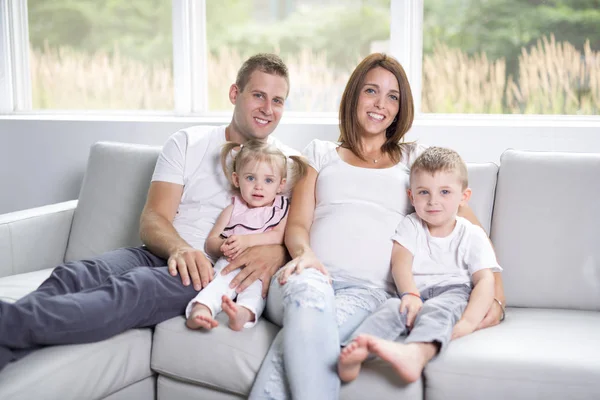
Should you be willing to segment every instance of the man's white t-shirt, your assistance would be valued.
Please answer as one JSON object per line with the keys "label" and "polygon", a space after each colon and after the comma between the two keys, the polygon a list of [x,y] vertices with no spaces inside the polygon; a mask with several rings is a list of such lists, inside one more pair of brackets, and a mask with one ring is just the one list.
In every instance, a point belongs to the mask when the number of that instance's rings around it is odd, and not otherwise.
{"label": "man's white t-shirt", "polygon": [[412,210],[406,191],[409,186],[409,167],[419,154],[424,150],[424,146],[413,144],[405,144],[401,162],[392,167],[383,169],[372,169],[353,166],[343,161],[337,153],[338,144],[326,141],[314,140],[305,148],[304,153],[310,164],[318,173],[315,190],[315,198],[316,202],[310,234],[310,245],[316,256],[328,270],[334,279],[360,284],[369,287],[383,289],[391,293],[396,292],[391,273],[392,236],[397,225],[404,216]]}
{"label": "man's white t-shirt", "polygon": [[[226,126],[215,127],[195,126],[175,132],[166,142],[158,158],[152,181],[160,181],[173,183],[184,186],[181,201],[174,219],[173,224],[179,235],[194,248],[204,251],[204,246],[206,239],[222,210],[230,204],[233,195],[230,184],[224,174],[221,166],[220,155],[222,147],[226,142],[225,130]],[[300,153],[269,136],[268,142],[281,150],[286,155],[296,155]]]}
{"label": "man's white t-shirt", "polygon": [[434,286],[444,286],[460,284],[471,285],[471,275],[480,270],[489,268],[496,272],[502,271],[496,260],[494,251],[484,230],[478,226],[461,217],[457,217],[455,227],[449,236],[443,237],[431,237],[427,224],[414,213],[407,216],[400,222],[392,239],[404,247],[413,254],[414,259],[412,268],[415,284],[420,292]]}

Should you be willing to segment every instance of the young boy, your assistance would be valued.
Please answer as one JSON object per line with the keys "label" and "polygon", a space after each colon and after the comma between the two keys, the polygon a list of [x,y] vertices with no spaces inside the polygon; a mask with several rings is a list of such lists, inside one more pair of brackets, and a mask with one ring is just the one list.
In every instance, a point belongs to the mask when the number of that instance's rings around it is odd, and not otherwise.
{"label": "young boy", "polygon": [[[466,165],[457,153],[448,149],[433,147],[423,152],[415,161],[411,168],[408,195],[416,212],[405,217],[397,227],[392,254],[392,272],[400,298],[389,299],[380,309],[366,319],[357,330],[353,341],[343,349],[339,359],[338,372],[342,381],[353,381],[358,375],[363,361],[372,353],[392,364],[399,376],[409,383],[418,380],[424,367],[438,352],[442,351],[450,340],[473,332],[481,322],[494,300],[494,271],[501,271],[491,244],[482,228],[457,215],[459,206],[466,204],[470,197]],[[401,335],[407,335],[404,343],[393,342]]]}

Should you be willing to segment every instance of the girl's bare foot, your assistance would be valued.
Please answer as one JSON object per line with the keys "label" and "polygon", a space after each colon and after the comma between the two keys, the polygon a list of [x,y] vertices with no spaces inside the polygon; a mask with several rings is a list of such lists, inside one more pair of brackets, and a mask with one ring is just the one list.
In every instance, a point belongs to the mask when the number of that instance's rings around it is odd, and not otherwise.
{"label": "girl's bare foot", "polygon": [[338,374],[342,382],[350,382],[357,378],[361,369],[362,364],[369,355],[369,351],[367,347],[367,341],[365,337],[359,336],[352,341],[352,342],[342,349],[338,362]]}
{"label": "girl's bare foot", "polygon": [[222,296],[222,310],[228,315],[229,319],[229,326],[232,330],[239,331],[243,329],[244,325],[248,322],[253,321],[255,317],[253,313],[249,310],[243,306],[239,306],[235,303],[227,296]]}
{"label": "girl's bare foot", "polygon": [[413,343],[405,344],[389,341],[372,336],[364,335],[367,342],[367,346],[368,350],[391,364],[399,376],[406,382],[415,382],[420,378],[424,367],[427,361],[432,358],[425,353],[423,346],[432,346],[435,350],[435,346],[432,344]]}
{"label": "girl's bare foot", "polygon": [[189,317],[186,322],[186,326],[191,329],[205,329],[209,330],[214,328],[218,326],[218,322],[212,316],[210,309],[206,306],[200,303],[196,303],[193,307]]}

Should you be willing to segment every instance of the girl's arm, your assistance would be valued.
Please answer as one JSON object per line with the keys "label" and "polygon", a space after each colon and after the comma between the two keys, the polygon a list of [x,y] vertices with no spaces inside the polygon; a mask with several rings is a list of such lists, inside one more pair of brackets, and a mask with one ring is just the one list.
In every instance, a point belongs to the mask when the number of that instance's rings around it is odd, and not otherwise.
{"label": "girl's arm", "polygon": [[282,245],[283,243],[284,234],[287,218],[287,214],[272,230],[265,232],[255,234],[233,235],[223,241],[220,250],[224,256],[232,260],[248,248],[264,245]]}
{"label": "girl's arm", "polygon": [[[499,323],[504,311],[498,302],[494,301],[491,305],[483,321],[477,329],[481,329],[496,325]],[[503,285],[502,274],[501,272],[493,272],[494,284],[494,297],[505,306],[505,297]],[[472,223],[483,228],[471,208],[467,205],[459,207],[458,215],[466,219]]]}
{"label": "girl's arm", "polygon": [[400,313],[407,312],[407,326],[411,327],[417,315],[423,304],[420,295],[413,278],[412,267],[414,258],[412,253],[394,240],[392,254],[392,273],[395,284],[401,299]]}
{"label": "girl's arm", "polygon": [[214,258],[218,258],[222,256],[221,247],[226,239],[221,238],[220,235],[223,231],[227,225],[231,217],[233,209],[233,204],[231,204],[222,211],[210,232],[207,239],[205,243],[205,250],[207,254]]}
{"label": "girl's arm", "polygon": [[292,273],[300,273],[306,268],[314,268],[326,275],[328,275],[327,271],[321,263],[316,257],[310,247],[309,232],[313,220],[316,203],[315,196],[315,187],[318,174],[316,170],[310,167],[304,177],[297,182],[293,191],[289,215],[285,232],[284,241],[292,260],[286,264],[279,278],[280,283],[284,284]]}

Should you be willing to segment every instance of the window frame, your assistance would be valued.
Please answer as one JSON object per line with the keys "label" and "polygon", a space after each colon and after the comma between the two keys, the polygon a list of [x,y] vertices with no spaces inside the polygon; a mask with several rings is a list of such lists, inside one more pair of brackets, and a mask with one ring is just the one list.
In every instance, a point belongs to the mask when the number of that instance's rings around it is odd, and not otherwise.
{"label": "window frame", "polygon": [[[222,111],[218,112],[208,111],[208,96],[206,18],[206,0],[172,0],[174,110],[33,110],[31,81],[29,63],[29,35],[27,11],[27,0],[0,0],[0,116],[31,115],[48,116],[52,115],[91,118],[139,117],[143,118],[166,117],[187,117],[198,119],[225,121],[231,116],[231,112]],[[421,113],[424,0],[391,0],[390,13],[390,54],[398,59],[404,67],[411,85],[415,106],[416,120],[435,125],[445,121],[452,125],[473,122],[481,123],[485,120],[494,125],[499,121],[510,121],[514,123],[540,121],[542,125],[550,121],[564,121],[568,123],[581,120],[588,124],[592,120],[600,126],[600,116],[584,116],[553,114],[541,115],[509,114],[457,114]],[[286,111],[286,119],[314,123],[318,120],[330,122],[337,118],[337,112],[315,112]]]}

